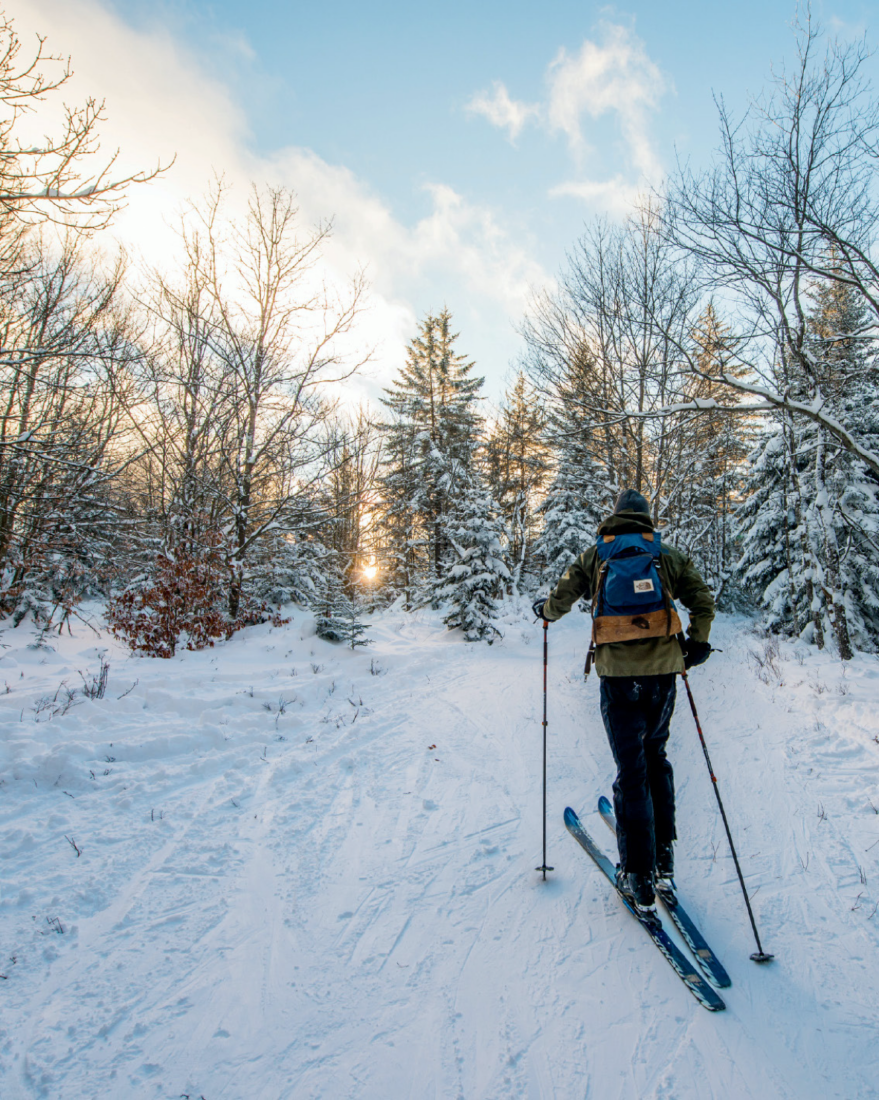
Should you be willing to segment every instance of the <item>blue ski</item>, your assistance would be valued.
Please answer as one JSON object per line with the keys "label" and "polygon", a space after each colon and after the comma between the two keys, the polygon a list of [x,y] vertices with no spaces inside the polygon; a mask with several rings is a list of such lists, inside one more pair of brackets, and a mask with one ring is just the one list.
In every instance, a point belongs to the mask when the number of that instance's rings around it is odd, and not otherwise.
{"label": "blue ski", "polygon": [[[710,1011],[724,1010],[726,1005],[716,992],[694,968],[663,928],[660,919],[655,913],[640,915],[617,890],[626,907],[645,929],[660,951],[699,1002]],[[576,813],[570,808],[566,808],[564,814],[565,826],[603,872],[615,888],[615,868],[609,859],[598,847],[583,827]]]}
{"label": "blue ski", "polygon": [[[700,931],[681,904],[674,890],[656,891],[685,942],[693,953],[696,960],[708,978],[719,987],[723,988],[731,986],[731,979]],[[611,803],[604,795],[600,797],[598,807],[601,817],[616,836],[616,821]]]}

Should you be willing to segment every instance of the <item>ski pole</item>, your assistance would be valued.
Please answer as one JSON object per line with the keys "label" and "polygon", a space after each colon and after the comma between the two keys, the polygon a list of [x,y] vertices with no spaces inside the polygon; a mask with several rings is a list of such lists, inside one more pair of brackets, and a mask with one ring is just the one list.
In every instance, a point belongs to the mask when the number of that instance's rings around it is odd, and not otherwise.
{"label": "ski pole", "polygon": [[546,776],[547,766],[547,678],[548,656],[548,622],[544,618],[543,625],[544,634],[543,657],[543,803],[543,863],[536,870],[542,872],[544,881],[546,881],[546,873],[555,869],[546,865],[546,831],[547,809],[547,780]]}
{"label": "ski pole", "polygon": [[765,953],[761,944],[758,931],[741,869],[736,852],[727,818],[718,788],[718,782],[713,770],[697,711],[693,695],[689,683],[686,671],[681,674],[685,685],[700,741],[725,829],[756,942],[758,950],[750,955],[751,959],[758,963],[764,963],[773,959],[774,955]]}

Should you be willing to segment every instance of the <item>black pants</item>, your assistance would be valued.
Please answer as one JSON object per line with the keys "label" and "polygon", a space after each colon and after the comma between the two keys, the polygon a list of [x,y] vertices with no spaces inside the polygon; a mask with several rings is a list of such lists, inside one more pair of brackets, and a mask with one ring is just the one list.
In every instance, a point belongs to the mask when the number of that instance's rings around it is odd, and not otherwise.
{"label": "black pants", "polygon": [[673,771],[666,754],[669,725],[674,708],[677,680],[674,673],[636,677],[605,677],[601,678],[600,697],[601,711],[617,770],[613,789],[620,863],[623,870],[638,873],[653,872],[656,846],[669,843],[676,838]]}

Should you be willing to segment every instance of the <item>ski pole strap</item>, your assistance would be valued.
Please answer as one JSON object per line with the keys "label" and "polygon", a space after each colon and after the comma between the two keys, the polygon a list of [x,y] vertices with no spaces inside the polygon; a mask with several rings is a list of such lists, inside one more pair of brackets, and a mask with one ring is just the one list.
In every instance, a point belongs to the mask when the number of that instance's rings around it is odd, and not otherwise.
{"label": "ski pole strap", "polygon": [[595,642],[592,640],[587,654],[584,669],[584,680],[588,679],[595,656]]}
{"label": "ski pole strap", "polygon": [[547,665],[549,658],[549,624],[546,619],[543,619],[543,736],[546,737],[547,725]]}
{"label": "ski pole strap", "polygon": [[[590,652],[594,651],[595,644],[596,628],[595,624],[598,612],[600,598],[606,575],[607,569],[607,562],[602,562],[599,568],[599,575],[591,605],[592,644],[590,648]],[[588,667],[585,673],[588,676]]]}

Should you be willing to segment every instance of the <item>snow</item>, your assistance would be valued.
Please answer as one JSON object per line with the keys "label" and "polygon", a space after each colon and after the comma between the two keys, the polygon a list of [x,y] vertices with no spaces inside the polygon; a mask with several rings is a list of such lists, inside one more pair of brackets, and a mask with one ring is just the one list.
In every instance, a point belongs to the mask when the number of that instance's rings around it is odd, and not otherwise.
{"label": "snow", "polygon": [[[569,803],[608,852],[613,840],[594,810],[599,793],[609,792],[614,770],[597,709],[597,679],[582,683],[586,621],[576,612],[550,628],[548,862],[556,867],[545,884],[533,869],[541,862],[542,631],[522,609],[498,621],[505,635],[492,646],[464,643],[441,625],[441,613],[389,611],[370,620],[371,647],[354,652],[317,639],[310,618],[296,610],[289,625],[252,627],[216,648],[163,661],[131,657],[114,641],[78,626],[49,650],[32,648],[28,629],[7,630],[1,640],[0,832],[0,1094],[6,1100],[110,1097],[301,1098],[724,1098],[865,1098],[877,1095],[876,991],[879,980],[879,661],[862,655],[844,666],[807,647],[764,641],[744,618],[720,617],[712,641],[724,651],[690,676],[765,945],[778,959],[766,968],[748,961],[754,944],[686,700],[679,696],[671,744],[679,797],[678,883],[691,911],[733,977],[725,1013],[711,1015],[698,1005],[562,826],[562,809]],[[107,696],[62,708],[71,690],[97,674],[102,653],[111,661]]]}

